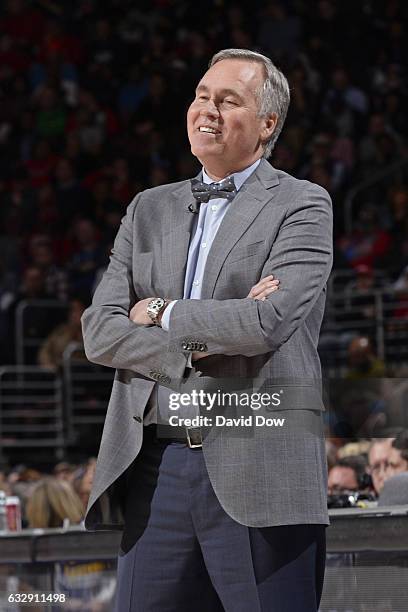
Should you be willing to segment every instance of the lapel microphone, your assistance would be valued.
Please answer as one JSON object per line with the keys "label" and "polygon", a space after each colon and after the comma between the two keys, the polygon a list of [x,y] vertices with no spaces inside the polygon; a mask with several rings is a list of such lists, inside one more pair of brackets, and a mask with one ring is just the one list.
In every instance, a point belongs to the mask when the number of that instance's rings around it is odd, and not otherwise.
{"label": "lapel microphone", "polygon": [[200,203],[198,201],[194,201],[194,202],[188,205],[188,211],[194,214],[198,214],[199,212],[199,207]]}

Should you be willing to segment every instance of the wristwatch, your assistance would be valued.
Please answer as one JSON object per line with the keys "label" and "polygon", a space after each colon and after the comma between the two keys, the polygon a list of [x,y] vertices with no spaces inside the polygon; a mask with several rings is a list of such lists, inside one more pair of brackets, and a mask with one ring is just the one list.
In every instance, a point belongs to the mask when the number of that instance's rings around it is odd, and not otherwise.
{"label": "wristwatch", "polygon": [[165,299],[160,297],[156,297],[151,300],[150,301],[147,306],[146,312],[154,324],[160,326],[161,315],[168,304],[168,303]]}

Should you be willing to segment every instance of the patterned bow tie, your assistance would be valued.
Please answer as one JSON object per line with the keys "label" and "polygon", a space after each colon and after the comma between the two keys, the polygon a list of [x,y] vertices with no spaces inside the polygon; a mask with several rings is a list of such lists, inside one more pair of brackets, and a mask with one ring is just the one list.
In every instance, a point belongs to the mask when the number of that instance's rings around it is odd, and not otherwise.
{"label": "patterned bow tie", "polygon": [[237,192],[233,177],[229,177],[217,183],[206,184],[197,179],[191,179],[191,187],[193,195],[197,202],[200,203],[208,202],[210,198],[224,198],[230,201],[233,199]]}

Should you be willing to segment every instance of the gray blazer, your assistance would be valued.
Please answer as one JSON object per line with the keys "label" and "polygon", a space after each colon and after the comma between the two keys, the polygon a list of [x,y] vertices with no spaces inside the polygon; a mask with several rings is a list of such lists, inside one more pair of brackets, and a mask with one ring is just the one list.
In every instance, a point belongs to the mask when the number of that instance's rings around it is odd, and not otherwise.
{"label": "gray blazer", "polygon": [[[317,344],[325,304],[326,284],[332,266],[332,214],[330,197],[324,189],[310,182],[298,180],[263,160],[245,183],[227,210],[208,256],[200,300],[181,300],[193,217],[187,206],[193,201],[188,180],[147,190],[137,195],[129,206],[115,241],[110,263],[82,320],[85,349],[89,361],[116,368],[85,524],[88,529],[120,528],[123,523],[121,508],[126,485],[126,471],[140,451],[143,435],[143,414],[154,387],[158,382],[177,392],[194,388],[219,389],[227,384],[279,394],[281,404],[258,409],[216,406],[217,412],[233,416],[285,417],[285,426],[213,427],[207,430],[203,449],[209,476],[220,503],[235,520],[248,526],[269,526],[306,523],[328,523],[326,496],[326,460],[322,421],[323,406],[320,393],[321,372]],[[127,316],[135,301],[155,295],[179,300],[171,312],[169,332],[154,326],[135,325]],[[245,298],[252,286],[269,273],[280,279],[280,289],[263,301]],[[211,355],[196,362],[196,368],[185,369],[190,352],[200,346]]]}

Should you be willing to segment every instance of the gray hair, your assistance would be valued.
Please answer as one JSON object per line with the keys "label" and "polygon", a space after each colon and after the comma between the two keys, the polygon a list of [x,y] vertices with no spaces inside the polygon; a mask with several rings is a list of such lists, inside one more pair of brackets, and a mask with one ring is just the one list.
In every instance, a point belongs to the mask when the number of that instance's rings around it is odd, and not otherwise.
{"label": "gray hair", "polygon": [[270,116],[273,112],[277,114],[277,123],[274,131],[268,141],[265,142],[263,157],[268,158],[272,151],[284,125],[290,101],[290,93],[288,81],[284,75],[273,63],[269,58],[257,52],[245,49],[224,49],[215,54],[209,62],[209,67],[222,60],[227,59],[247,60],[258,63],[263,65],[265,78],[263,83],[256,93],[259,106],[259,116],[264,117]]}

